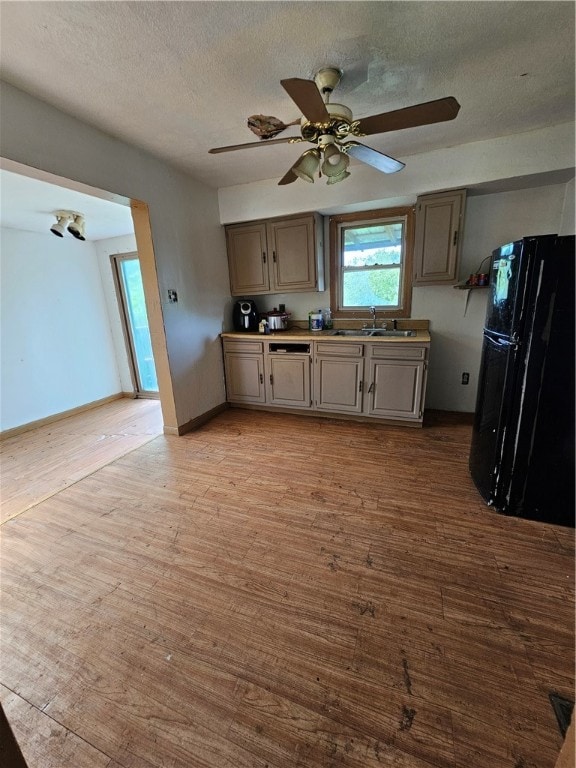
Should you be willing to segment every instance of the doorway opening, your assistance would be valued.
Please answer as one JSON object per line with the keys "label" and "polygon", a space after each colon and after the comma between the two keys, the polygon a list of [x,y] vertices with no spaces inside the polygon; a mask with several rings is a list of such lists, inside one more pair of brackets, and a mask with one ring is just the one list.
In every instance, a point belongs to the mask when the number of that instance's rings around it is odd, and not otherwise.
{"label": "doorway opening", "polygon": [[159,390],[146,308],[144,290],[139,258],[137,253],[111,254],[111,261],[122,323],[126,343],[134,390],[138,397],[159,398]]}

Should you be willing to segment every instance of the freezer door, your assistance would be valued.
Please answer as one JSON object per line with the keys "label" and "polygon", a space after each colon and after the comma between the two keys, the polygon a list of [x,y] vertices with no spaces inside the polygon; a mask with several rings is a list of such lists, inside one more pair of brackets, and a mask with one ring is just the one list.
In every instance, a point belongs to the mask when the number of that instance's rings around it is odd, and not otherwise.
{"label": "freezer door", "polygon": [[506,245],[493,252],[492,257],[488,300],[485,327],[489,332],[511,338],[514,330],[514,322],[518,300],[522,297],[524,287],[526,266],[530,253],[525,246],[525,242],[521,240]]}
{"label": "freezer door", "polygon": [[510,392],[517,352],[516,346],[501,337],[486,335],[484,337],[475,417],[469,463],[472,479],[488,505],[499,503],[499,490],[506,486],[507,479],[501,476],[500,465],[506,437],[506,421],[509,408]]}
{"label": "freezer door", "polygon": [[526,317],[529,316],[537,287],[534,282],[538,268],[538,262],[550,255],[554,247],[556,238],[553,234],[534,237],[528,237],[505,245],[493,252],[492,259],[485,327],[488,332],[514,340],[522,338]]}

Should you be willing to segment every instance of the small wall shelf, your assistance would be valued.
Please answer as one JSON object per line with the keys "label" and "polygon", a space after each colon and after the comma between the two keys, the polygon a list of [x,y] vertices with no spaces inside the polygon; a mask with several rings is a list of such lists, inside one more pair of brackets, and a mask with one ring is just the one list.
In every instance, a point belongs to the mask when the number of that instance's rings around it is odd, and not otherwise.
{"label": "small wall shelf", "polygon": [[474,285],[464,282],[453,285],[453,288],[461,290],[466,290],[464,308],[464,316],[466,316],[470,297],[470,291],[477,289],[485,289],[489,287],[489,285]]}

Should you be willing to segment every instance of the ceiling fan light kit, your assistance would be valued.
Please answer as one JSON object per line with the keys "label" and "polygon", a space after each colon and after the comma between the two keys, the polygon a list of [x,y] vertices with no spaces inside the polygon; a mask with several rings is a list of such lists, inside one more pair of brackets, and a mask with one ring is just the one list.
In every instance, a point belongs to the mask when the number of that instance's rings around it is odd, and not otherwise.
{"label": "ceiling fan light kit", "polygon": [[327,179],[327,184],[330,185],[337,183],[347,178],[351,175],[346,169],[338,175],[334,176],[329,176]]}
{"label": "ceiling fan light kit", "polygon": [[310,149],[305,151],[299,160],[292,168],[293,173],[299,178],[305,181],[312,183],[314,182],[314,176],[318,169],[321,155],[319,149]]}
{"label": "ceiling fan light kit", "polygon": [[322,165],[322,171],[326,177],[340,177],[347,169],[350,161],[348,155],[341,151],[335,143],[327,145],[324,150],[324,161]]}
{"label": "ceiling fan light kit", "polygon": [[[290,184],[299,178],[313,183],[316,172],[326,175],[328,184],[334,184],[350,176],[348,169],[351,156],[383,173],[396,173],[404,168],[405,164],[377,150],[351,139],[359,137],[451,120],[457,116],[460,106],[454,97],[449,97],[367,117],[359,120],[354,120],[352,111],[345,105],[329,102],[330,95],[340,82],[342,71],[332,66],[319,70],[312,81],[298,78],[281,80],[281,85],[301,111],[300,130],[301,136],[282,139],[271,139],[283,130],[283,123],[276,118],[259,115],[248,118],[248,125],[264,142],[235,145],[211,149],[210,154],[260,146],[264,143],[297,143],[305,141],[314,145],[313,149],[306,150],[280,181],[279,185]],[[299,122],[294,121],[286,125],[293,125]]]}

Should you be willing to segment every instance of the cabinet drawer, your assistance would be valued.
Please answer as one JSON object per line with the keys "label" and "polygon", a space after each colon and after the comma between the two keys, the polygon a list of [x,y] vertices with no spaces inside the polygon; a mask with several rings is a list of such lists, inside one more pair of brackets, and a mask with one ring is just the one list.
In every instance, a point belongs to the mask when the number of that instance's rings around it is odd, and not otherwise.
{"label": "cabinet drawer", "polygon": [[375,344],[369,345],[370,350],[369,355],[373,358],[386,358],[400,360],[424,360],[426,357],[426,347],[422,347],[408,344],[393,343],[395,344]]}
{"label": "cabinet drawer", "polygon": [[324,342],[316,342],[316,353],[323,355],[331,355],[351,357],[362,356],[363,352],[363,344],[356,343]]}
{"label": "cabinet drawer", "polygon": [[224,352],[247,353],[263,353],[263,343],[259,341],[240,341],[224,339]]}

